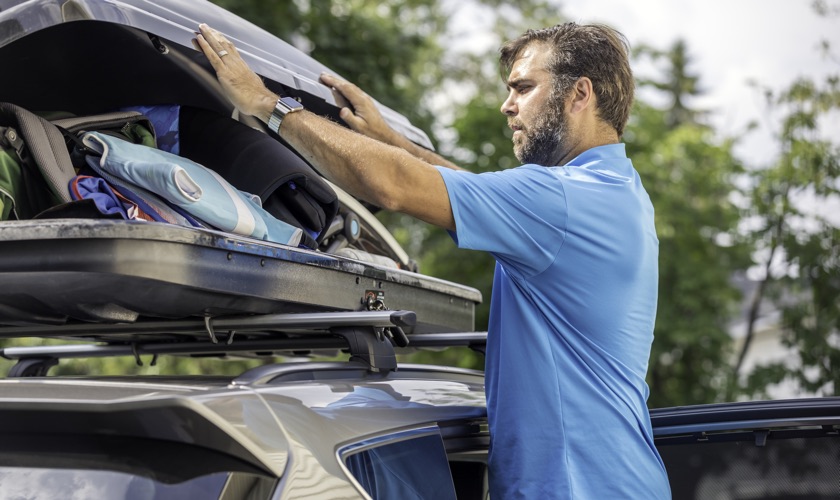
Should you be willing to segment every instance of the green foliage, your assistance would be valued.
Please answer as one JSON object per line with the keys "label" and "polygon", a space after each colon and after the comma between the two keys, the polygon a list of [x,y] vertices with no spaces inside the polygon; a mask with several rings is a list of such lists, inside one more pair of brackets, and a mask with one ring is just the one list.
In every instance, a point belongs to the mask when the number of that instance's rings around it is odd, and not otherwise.
{"label": "green foliage", "polygon": [[[751,234],[755,244],[757,262],[763,269],[764,281],[754,300],[754,305],[766,300],[772,301],[781,312],[782,320],[779,328],[783,344],[797,354],[793,359],[761,366],[745,377],[743,391],[753,396],[766,394],[767,386],[791,381],[797,389],[808,394],[837,394],[840,389],[840,260],[840,221],[817,209],[838,202],[840,191],[840,144],[835,137],[822,137],[819,133],[819,122],[840,111],[840,84],[836,75],[821,83],[803,78],[796,80],[784,91],[777,93],[762,88],[771,114],[780,114],[777,140],[782,149],[778,159],[772,166],[753,172],[752,217],[761,222]],[[739,360],[746,356],[754,333],[754,326],[751,322]],[[737,375],[740,367],[740,362],[735,368]]]}
{"label": "green foliage", "polygon": [[706,113],[689,107],[691,99],[704,94],[699,84],[700,76],[690,72],[691,59],[686,43],[682,40],[677,40],[668,51],[659,50],[649,46],[640,46],[634,52],[637,58],[649,57],[655,62],[663,64],[663,77],[659,79],[638,78],[638,85],[652,87],[662,92],[668,97],[669,103],[665,110],[665,122],[668,127],[672,128],[685,124],[699,123]]}
{"label": "green foliage", "polygon": [[654,407],[705,403],[722,399],[728,379],[721,367],[727,366],[731,342],[727,326],[741,299],[740,294],[730,281],[733,273],[747,265],[749,253],[737,230],[742,211],[732,202],[739,197],[734,181],[744,169],[733,153],[734,139],[718,139],[711,128],[699,122],[703,114],[688,107],[691,100],[699,94],[699,77],[689,69],[691,61],[684,43],[678,41],[666,52],[643,48],[637,57],[652,57],[661,63],[659,77],[637,79],[641,88],[657,90],[668,104],[661,109],[637,100],[624,138],[628,151],[656,210],[656,226],[660,244],[660,263],[659,300],[648,380],[651,390],[649,404]]}
{"label": "green foliage", "polygon": [[[734,189],[731,178],[741,169],[731,152],[731,143],[715,144],[711,131],[699,125],[684,125],[661,136],[647,151],[639,150],[631,155],[655,206],[657,231],[660,241],[660,270],[659,301],[649,380],[651,388],[651,404],[655,406],[678,405],[713,401],[720,398],[725,381],[720,378],[720,366],[725,365],[730,340],[726,325],[740,300],[740,294],[730,283],[732,273],[743,265],[748,254],[736,233],[739,211],[730,201]],[[634,149],[646,146],[635,142]]]}

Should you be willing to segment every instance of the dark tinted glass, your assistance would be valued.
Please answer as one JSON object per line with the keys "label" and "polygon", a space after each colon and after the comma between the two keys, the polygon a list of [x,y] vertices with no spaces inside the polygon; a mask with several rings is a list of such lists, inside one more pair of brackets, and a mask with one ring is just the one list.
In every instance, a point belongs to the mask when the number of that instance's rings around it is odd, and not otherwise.
{"label": "dark tinted glass", "polygon": [[143,500],[150,499],[161,500],[191,498],[218,498],[226,482],[227,474],[219,473],[197,478],[177,484],[166,484],[144,477],[110,471],[0,467],[0,499],[55,499],[59,498],[72,499],[82,499],[101,498],[129,500]]}
{"label": "dark tinted glass", "polygon": [[374,500],[403,499],[417,498],[441,500],[455,500],[455,491],[443,443],[439,435],[428,435],[423,437],[390,443],[352,455],[345,461],[352,474]]}
{"label": "dark tinted glass", "polygon": [[[0,433],[0,500],[13,499],[103,499],[114,500],[221,499],[225,500],[237,498],[262,499],[269,497],[277,481],[260,470],[234,457],[204,447],[166,441],[91,434],[63,435],[45,432],[41,434],[18,434]],[[242,495],[243,490],[251,496]]]}
{"label": "dark tinted glass", "polygon": [[767,439],[762,446],[757,445],[755,439],[751,439],[723,442],[698,442],[678,444],[664,444],[660,442],[658,448],[667,468],[674,499],[715,499],[738,500],[766,499],[775,500],[803,500],[840,499],[840,437],[823,435],[818,437],[799,437],[784,439]]}

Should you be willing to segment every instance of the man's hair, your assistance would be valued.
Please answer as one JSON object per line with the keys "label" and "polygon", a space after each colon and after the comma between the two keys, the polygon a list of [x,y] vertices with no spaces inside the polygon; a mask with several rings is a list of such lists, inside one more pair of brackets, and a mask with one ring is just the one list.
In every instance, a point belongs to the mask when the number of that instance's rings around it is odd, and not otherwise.
{"label": "man's hair", "polygon": [[610,27],[599,24],[580,25],[570,22],[539,30],[529,30],[519,37],[504,44],[500,50],[500,61],[503,81],[507,81],[508,76],[516,60],[524,49],[534,42],[546,43],[554,51],[548,70],[553,74],[555,86],[561,95],[565,96],[578,78],[585,76],[592,80],[600,118],[611,125],[621,138],[628,120],[634,97],[634,81],[629,62],[629,44],[623,35]]}

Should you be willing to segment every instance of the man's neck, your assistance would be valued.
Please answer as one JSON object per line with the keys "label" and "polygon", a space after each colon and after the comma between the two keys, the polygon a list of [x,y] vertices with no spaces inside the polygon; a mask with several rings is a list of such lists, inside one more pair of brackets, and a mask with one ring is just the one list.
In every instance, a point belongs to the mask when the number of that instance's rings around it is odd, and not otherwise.
{"label": "man's neck", "polygon": [[564,165],[584,152],[595,147],[611,144],[616,144],[620,142],[617,132],[611,127],[598,127],[591,129],[589,133],[579,134],[571,139],[561,153],[561,157],[555,165]]}

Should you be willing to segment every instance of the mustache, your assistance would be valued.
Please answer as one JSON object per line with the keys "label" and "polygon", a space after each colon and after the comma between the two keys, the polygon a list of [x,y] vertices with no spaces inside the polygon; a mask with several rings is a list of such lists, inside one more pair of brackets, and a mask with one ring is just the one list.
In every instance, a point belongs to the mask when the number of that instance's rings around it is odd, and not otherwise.
{"label": "mustache", "polygon": [[513,130],[525,130],[525,128],[521,121],[515,120],[508,120],[508,127]]}

